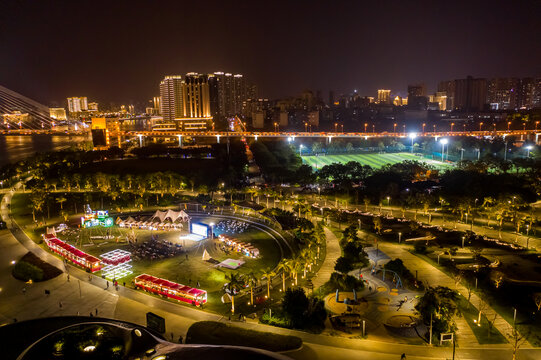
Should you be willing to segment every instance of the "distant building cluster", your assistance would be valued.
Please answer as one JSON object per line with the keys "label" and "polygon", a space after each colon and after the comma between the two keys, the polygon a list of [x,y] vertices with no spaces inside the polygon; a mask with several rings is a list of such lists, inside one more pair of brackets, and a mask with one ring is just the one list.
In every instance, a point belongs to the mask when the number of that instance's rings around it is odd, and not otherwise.
{"label": "distant building cluster", "polygon": [[234,75],[230,73],[216,72],[212,74],[202,74],[191,72],[183,76],[179,75],[168,75],[160,83],[160,97],[154,97],[151,102],[153,106],[145,108],[148,115],[161,115],[164,123],[171,124],[177,129],[186,131],[195,130],[206,130],[213,126],[214,121],[223,121],[228,117],[245,115],[245,103],[254,101],[257,96],[257,87],[246,83],[243,75],[239,74]]}

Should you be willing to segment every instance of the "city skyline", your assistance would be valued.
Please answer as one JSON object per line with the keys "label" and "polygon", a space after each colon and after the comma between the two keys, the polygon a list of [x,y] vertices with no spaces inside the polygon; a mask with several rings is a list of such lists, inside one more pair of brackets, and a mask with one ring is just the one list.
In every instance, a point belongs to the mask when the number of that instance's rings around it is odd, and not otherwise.
{"label": "city skyline", "polygon": [[[541,75],[541,53],[539,49],[540,32],[535,20],[540,8],[539,2],[525,1],[519,9],[508,3],[478,1],[471,5],[461,2],[448,6],[424,2],[401,4],[393,1],[380,4],[339,4],[331,6],[301,1],[291,5],[281,2],[265,5],[248,6],[243,3],[232,6],[217,3],[149,5],[143,18],[141,2],[109,4],[105,12],[99,3],[62,5],[45,3],[29,5],[12,2],[2,5],[4,14],[17,13],[18,17],[1,16],[0,50],[9,55],[0,59],[2,68],[15,70],[0,74],[0,84],[42,102],[63,105],[60,101],[73,94],[83,94],[99,102],[146,101],[156,95],[155,85],[164,75],[191,72],[212,73],[220,70],[241,73],[258,85],[260,97],[273,98],[292,96],[306,89],[347,93],[357,90],[359,94],[374,96],[378,89],[391,89],[392,93],[406,97],[408,85],[423,83],[427,85],[427,92],[434,93],[440,81],[466,78],[469,74],[476,78],[511,77],[537,77]],[[47,58],[36,56],[48,50]],[[63,48],[61,44],[69,44],[69,48]]]}

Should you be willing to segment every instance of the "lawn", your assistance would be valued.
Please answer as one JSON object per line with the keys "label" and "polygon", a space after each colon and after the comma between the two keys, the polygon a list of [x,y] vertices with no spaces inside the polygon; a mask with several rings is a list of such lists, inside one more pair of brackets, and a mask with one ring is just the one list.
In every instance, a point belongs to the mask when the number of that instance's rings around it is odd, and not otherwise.
{"label": "lawn", "polygon": [[393,164],[408,160],[415,160],[432,165],[441,170],[447,169],[452,167],[453,163],[447,163],[435,160],[431,160],[415,154],[409,153],[393,153],[377,154],[374,153],[370,154],[350,154],[336,155],[314,156],[302,156],[303,163],[307,164],[316,169],[319,169],[326,165],[334,163],[342,163],[344,164],[351,161],[355,161],[360,163],[363,165],[367,165],[377,169],[382,167],[387,164]]}
{"label": "lawn", "polygon": [[[222,287],[226,281],[225,276],[233,271],[243,275],[253,272],[257,275],[267,268],[273,269],[281,259],[280,249],[274,238],[257,228],[251,226],[243,233],[230,235],[244,242],[249,242],[260,250],[261,257],[252,259],[235,252],[225,253],[217,249],[213,244],[218,244],[218,240],[207,240],[188,248],[188,256],[183,254],[161,260],[144,260],[132,261],[133,274],[118,280],[120,284],[126,283],[126,286],[131,286],[133,278],[140,274],[145,273],[196,288],[199,281],[199,288],[208,291],[208,301],[206,309],[220,313],[226,312],[230,305],[221,303]],[[126,236],[131,230],[115,226],[108,229],[100,227],[85,229],[77,229],[78,219],[74,215],[68,222],[71,230],[57,235],[60,239],[65,240],[87,253],[97,256],[115,249],[131,250],[125,240]],[[16,220],[34,241],[40,242],[41,236],[45,229],[40,227],[36,228],[33,223],[30,209],[27,205],[28,201],[28,194],[18,194],[13,197],[12,205],[13,213]],[[234,259],[241,259],[246,262],[237,270],[232,270],[216,267],[212,264],[202,260],[202,255],[205,248],[212,258],[220,262],[229,258]],[[177,231],[153,231],[152,235],[168,241],[175,241],[181,233]],[[217,217],[207,216],[203,217],[193,216],[193,222],[209,223],[218,223],[221,219]],[[134,230],[139,244],[149,239],[152,233],[148,230]],[[95,237],[109,235],[120,241],[106,240]],[[57,216],[47,221],[57,224],[64,221]],[[273,292],[273,297],[279,297],[279,292],[277,287]],[[47,217],[40,215],[38,219],[45,222]],[[40,247],[47,249],[45,243],[41,242]],[[251,307],[247,312],[255,310]],[[243,308],[239,301],[239,308]]]}

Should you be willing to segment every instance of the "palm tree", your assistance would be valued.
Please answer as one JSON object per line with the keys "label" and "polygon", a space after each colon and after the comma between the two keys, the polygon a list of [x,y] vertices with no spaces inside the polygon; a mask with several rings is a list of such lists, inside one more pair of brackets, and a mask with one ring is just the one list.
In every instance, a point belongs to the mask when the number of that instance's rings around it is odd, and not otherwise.
{"label": "palm tree", "polygon": [[262,275],[267,281],[267,298],[270,299],[270,288],[272,280],[272,277],[276,274],[269,268],[267,268],[267,269],[263,271]]}
{"label": "palm tree", "polygon": [[253,292],[254,283],[255,285],[259,279],[258,275],[256,273],[252,272],[251,272],[246,275],[246,279],[248,283],[250,286],[250,296],[251,304],[254,305]]}
{"label": "palm tree", "polygon": [[58,202],[60,204],[61,208],[62,211],[63,209],[63,203],[67,201],[67,199],[63,196],[56,198],[56,202]]}
{"label": "palm tree", "polygon": [[285,281],[286,271],[289,271],[289,267],[288,260],[286,259],[282,259],[277,266],[277,271],[281,271],[282,273],[282,281],[283,289],[281,289],[285,292],[286,285],[285,287]]}
{"label": "palm tree", "polygon": [[234,303],[234,297],[237,292],[239,292],[244,284],[242,279],[238,273],[233,273],[233,272],[225,276],[226,280],[228,280],[228,282],[225,289],[230,294],[232,302],[232,303],[231,311],[233,315],[235,310]]}

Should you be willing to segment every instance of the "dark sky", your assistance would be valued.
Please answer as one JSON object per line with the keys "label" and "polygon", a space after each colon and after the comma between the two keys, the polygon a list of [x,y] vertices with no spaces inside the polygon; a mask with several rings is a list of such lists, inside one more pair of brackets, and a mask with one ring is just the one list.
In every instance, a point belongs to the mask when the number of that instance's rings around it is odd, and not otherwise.
{"label": "dark sky", "polygon": [[47,104],[52,101],[64,102],[67,96],[88,96],[90,100],[124,102],[145,100],[157,94],[159,81],[167,74],[183,74],[190,71],[201,72],[227,71],[242,74],[259,86],[260,96],[273,98],[297,94],[305,88],[327,91],[333,89],[337,94],[357,89],[361,95],[375,95],[377,88],[390,88],[395,93],[405,93],[408,83],[425,82],[432,92],[439,80],[461,78],[470,75],[482,77],[507,76],[541,76],[541,4],[540,0],[474,1],[417,1],[413,0],[387,1],[378,0],[322,1],[289,0],[285,1],[170,1],[94,1],[0,0],[0,84]]}

